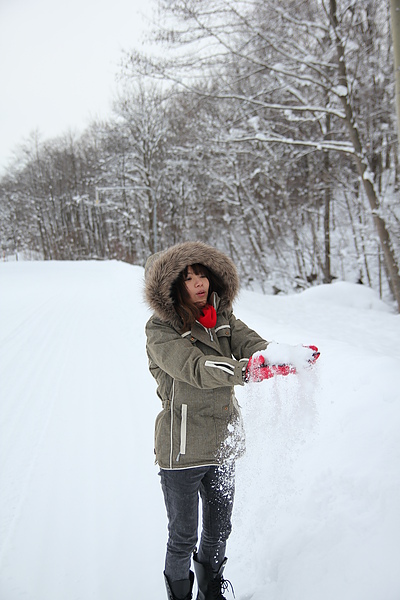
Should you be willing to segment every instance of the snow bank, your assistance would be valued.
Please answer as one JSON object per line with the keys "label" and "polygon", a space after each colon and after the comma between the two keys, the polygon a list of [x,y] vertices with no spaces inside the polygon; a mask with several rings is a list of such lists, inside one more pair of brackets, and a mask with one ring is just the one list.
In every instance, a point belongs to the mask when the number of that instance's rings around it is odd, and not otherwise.
{"label": "snow bank", "polygon": [[317,302],[321,301],[328,304],[334,304],[338,306],[367,309],[388,312],[393,312],[391,308],[381,300],[376,292],[372,289],[363,285],[357,285],[347,282],[338,282],[330,284],[326,284],[304,290],[301,294],[306,302],[308,301]]}

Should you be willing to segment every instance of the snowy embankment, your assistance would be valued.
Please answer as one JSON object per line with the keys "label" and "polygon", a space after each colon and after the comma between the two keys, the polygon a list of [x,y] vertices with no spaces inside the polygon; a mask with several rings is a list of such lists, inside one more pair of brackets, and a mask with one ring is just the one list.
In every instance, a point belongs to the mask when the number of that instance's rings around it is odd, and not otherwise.
{"label": "snowy embankment", "polygon": [[[1,263],[0,268],[0,600],[58,600],[157,600],[165,597],[162,574],[166,533],[166,518],[153,455],[153,421],[160,407],[145,356],[144,326],[148,313],[142,299],[143,269],[115,262],[43,263]],[[236,391],[244,414],[248,451],[238,464],[234,529],[229,543],[226,576],[232,581],[238,600],[388,600],[400,598],[400,470],[400,316],[391,312],[368,288],[349,284],[316,287],[296,296],[270,297],[242,291],[234,313],[268,339],[291,344],[316,344],[322,353],[313,371],[248,385]]]}

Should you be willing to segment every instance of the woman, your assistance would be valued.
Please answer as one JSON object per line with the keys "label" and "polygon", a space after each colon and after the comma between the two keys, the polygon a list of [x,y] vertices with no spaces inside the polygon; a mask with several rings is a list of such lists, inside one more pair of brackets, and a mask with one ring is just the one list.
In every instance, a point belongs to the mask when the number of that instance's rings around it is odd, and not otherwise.
{"label": "woman", "polygon": [[[262,353],[269,343],[235,317],[232,311],[232,304],[239,290],[239,281],[235,266],[225,254],[201,242],[186,242],[175,246],[150,258],[146,267],[145,296],[154,313],[146,325],[147,349],[150,371],[157,382],[157,393],[164,407],[155,420],[155,450],[168,518],[168,539],[164,575],[169,600],[191,600],[194,575],[190,568],[192,556],[198,585],[198,600],[222,600],[226,582],[223,577],[226,543],[230,533],[234,490],[234,460],[243,450],[243,434],[239,407],[234,394],[234,385],[243,385],[249,380],[260,381],[273,375]],[[198,511],[199,495],[202,501],[202,530],[198,553],[196,549],[198,528]],[[286,369],[280,373],[286,375],[293,371]]]}

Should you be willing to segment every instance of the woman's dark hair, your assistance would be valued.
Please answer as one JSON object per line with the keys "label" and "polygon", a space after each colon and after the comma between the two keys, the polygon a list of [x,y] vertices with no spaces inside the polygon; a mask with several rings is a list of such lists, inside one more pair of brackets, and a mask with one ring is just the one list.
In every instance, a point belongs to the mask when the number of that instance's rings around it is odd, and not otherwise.
{"label": "woman's dark hair", "polygon": [[193,271],[196,275],[205,275],[210,283],[207,301],[214,290],[218,294],[221,290],[217,280],[213,273],[206,267],[201,264],[198,263],[189,265],[182,270],[177,278],[172,285],[171,290],[171,295],[174,302],[174,306],[177,313],[180,317],[182,321],[182,331],[188,331],[192,325],[202,314],[202,310],[192,302],[186,287],[185,281],[187,277],[189,267],[191,267]]}

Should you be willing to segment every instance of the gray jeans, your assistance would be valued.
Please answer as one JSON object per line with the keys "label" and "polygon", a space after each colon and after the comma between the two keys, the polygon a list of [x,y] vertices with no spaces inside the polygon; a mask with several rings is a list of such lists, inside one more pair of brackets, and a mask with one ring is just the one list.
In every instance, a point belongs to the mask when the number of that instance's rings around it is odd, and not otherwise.
{"label": "gray jeans", "polygon": [[168,520],[168,538],[165,565],[165,572],[170,582],[189,578],[189,574],[192,554],[196,546],[198,538],[199,495],[202,501],[202,526],[201,537],[198,553],[198,561],[205,564],[211,564],[214,570],[218,570],[225,556],[226,542],[231,531],[231,522],[234,494],[234,466],[230,465],[225,467],[219,466],[197,467],[179,470],[160,470],[161,484],[164,496]]}

